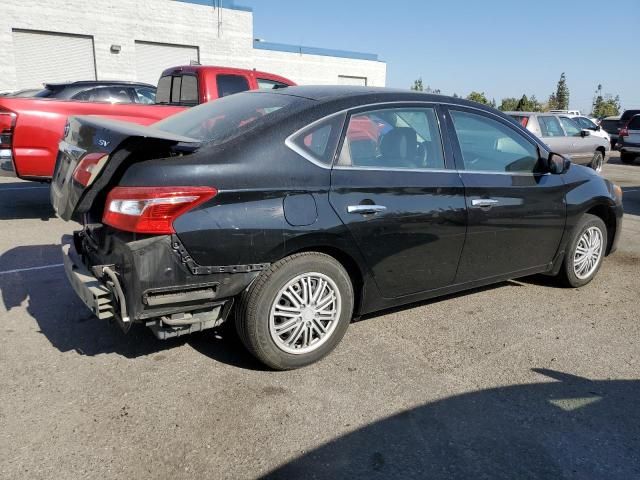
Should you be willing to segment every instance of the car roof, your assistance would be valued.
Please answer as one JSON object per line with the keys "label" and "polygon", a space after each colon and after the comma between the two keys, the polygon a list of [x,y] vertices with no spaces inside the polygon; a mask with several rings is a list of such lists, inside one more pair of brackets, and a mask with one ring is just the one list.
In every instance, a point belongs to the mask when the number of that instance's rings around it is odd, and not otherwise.
{"label": "car roof", "polygon": [[622,115],[617,115],[615,116],[609,116],[604,118],[603,120],[620,120],[621,116]]}
{"label": "car roof", "polygon": [[258,90],[251,92],[257,94],[266,93],[295,96],[309,99],[322,103],[351,98],[355,100],[360,99],[371,103],[400,102],[407,101],[432,102],[456,104],[495,112],[496,110],[489,106],[457,97],[413,91],[408,89],[400,89],[381,87],[334,85],[306,85],[304,86],[291,86],[270,90]]}
{"label": "car roof", "polygon": [[46,87],[55,87],[59,88],[64,87],[91,86],[104,86],[127,85],[146,86],[155,88],[155,86],[147,83],[142,82],[111,80],[98,81],[96,80],[80,80],[82,81],[64,82],[48,82],[43,85]]}
{"label": "car roof", "polygon": [[561,115],[567,116],[568,114],[557,113],[545,112],[537,112],[515,111],[509,111],[507,112],[503,112],[507,115],[518,115],[523,116],[521,115],[534,116],[544,115],[547,116],[563,116]]}

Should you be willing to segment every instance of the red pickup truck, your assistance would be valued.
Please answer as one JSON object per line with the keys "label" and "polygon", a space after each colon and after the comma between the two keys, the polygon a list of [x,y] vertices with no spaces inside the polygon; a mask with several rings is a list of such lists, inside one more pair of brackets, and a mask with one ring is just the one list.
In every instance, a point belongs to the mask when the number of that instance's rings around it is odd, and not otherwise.
{"label": "red pickup truck", "polygon": [[68,117],[72,115],[95,115],[147,125],[154,123],[188,107],[246,90],[262,88],[266,89],[279,88],[295,84],[286,78],[259,71],[196,65],[175,67],[165,70],[160,77],[156,94],[156,105],[74,101],[39,98],[0,97],[0,174],[15,176],[26,180],[49,181],[53,173],[59,143]]}

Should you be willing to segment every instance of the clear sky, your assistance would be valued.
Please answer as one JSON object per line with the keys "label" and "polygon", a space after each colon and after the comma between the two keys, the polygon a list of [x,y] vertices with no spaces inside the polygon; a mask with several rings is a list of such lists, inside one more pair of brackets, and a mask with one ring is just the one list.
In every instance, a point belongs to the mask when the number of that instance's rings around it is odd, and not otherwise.
{"label": "clear sky", "polygon": [[603,92],[620,95],[623,108],[640,107],[640,0],[538,0],[527,2],[516,0],[439,1],[399,0],[392,1],[340,0],[237,0],[237,4],[252,7],[254,14],[254,36],[273,42],[375,53],[387,63],[387,86],[408,88],[416,78],[422,77],[424,84],[448,94],[466,95],[473,90],[484,91],[488,98],[495,98],[498,103],[504,97],[536,94],[539,100],[547,100],[562,72],[566,72],[571,107],[589,111],[597,84],[603,84]]}

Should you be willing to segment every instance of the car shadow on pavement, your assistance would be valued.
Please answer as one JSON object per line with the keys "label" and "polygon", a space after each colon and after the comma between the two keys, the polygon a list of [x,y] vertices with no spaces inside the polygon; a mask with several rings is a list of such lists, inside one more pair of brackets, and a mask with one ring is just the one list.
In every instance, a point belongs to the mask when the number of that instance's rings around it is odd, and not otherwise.
{"label": "car shadow on pavement", "polygon": [[40,333],[44,335],[55,348],[62,352],[74,351],[82,355],[93,356],[103,354],[117,354],[127,358],[134,358],[148,355],[187,344],[216,361],[247,369],[262,370],[262,366],[242,347],[232,328],[224,328],[217,331],[206,331],[188,336],[158,341],[149,329],[141,325],[134,325],[126,335],[116,323],[96,319],[74,292],[68,282],[63,269],[60,245],[18,246],[0,255],[0,295],[7,311],[4,317],[21,315],[22,307],[38,324]]}
{"label": "car shadow on pavement", "polygon": [[281,466],[262,477],[266,479],[404,479],[415,478],[452,480],[463,479],[614,479],[627,480],[640,477],[640,380],[592,380],[552,370],[533,369],[546,377],[546,382],[512,386],[472,392],[417,407],[373,423],[340,437]]}
{"label": "car shadow on pavement", "polygon": [[40,219],[45,221],[56,216],[50,202],[49,191],[49,185],[32,182],[11,182],[11,183],[0,183],[0,220],[27,219]]}

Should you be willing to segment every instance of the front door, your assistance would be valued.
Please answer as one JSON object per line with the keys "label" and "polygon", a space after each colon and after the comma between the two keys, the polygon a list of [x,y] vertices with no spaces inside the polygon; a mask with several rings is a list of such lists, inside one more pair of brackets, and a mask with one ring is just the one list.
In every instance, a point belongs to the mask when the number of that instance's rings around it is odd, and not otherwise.
{"label": "front door", "polygon": [[453,168],[447,169],[436,107],[428,104],[402,106],[361,110],[350,115],[338,159],[332,171],[330,203],[349,230],[367,262],[382,296],[392,298],[447,286],[453,282],[464,242],[466,227],[466,209],[462,182]]}
{"label": "front door", "polygon": [[468,216],[467,236],[455,283],[460,283],[541,271],[550,265],[557,252],[565,226],[565,186],[562,176],[541,172],[537,145],[510,122],[484,111],[459,107],[450,107],[448,118],[458,168],[465,187]]}

